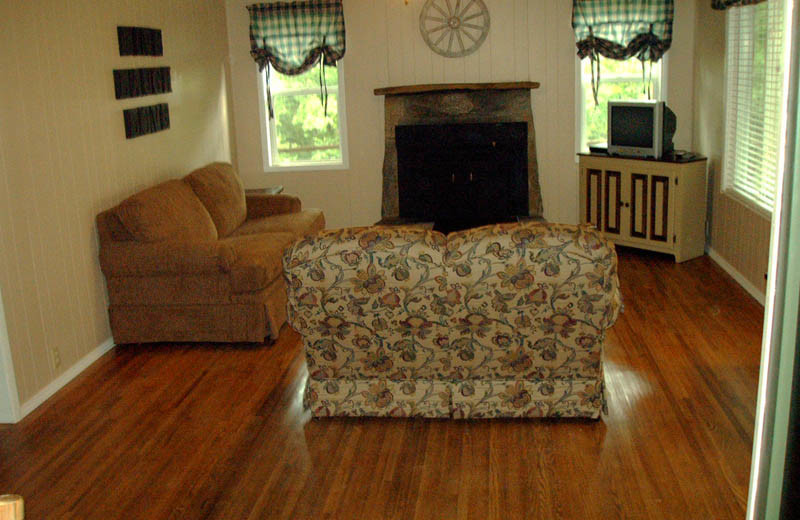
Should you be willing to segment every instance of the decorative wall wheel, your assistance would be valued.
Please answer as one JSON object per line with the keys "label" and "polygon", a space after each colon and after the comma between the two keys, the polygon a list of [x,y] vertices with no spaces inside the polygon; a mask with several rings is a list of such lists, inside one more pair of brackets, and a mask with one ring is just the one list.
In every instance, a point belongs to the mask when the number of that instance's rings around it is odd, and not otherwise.
{"label": "decorative wall wheel", "polygon": [[428,46],[435,52],[446,57],[462,57],[473,53],[479,48],[489,34],[490,20],[488,9],[482,0],[427,0],[421,11],[419,24],[422,37]]}

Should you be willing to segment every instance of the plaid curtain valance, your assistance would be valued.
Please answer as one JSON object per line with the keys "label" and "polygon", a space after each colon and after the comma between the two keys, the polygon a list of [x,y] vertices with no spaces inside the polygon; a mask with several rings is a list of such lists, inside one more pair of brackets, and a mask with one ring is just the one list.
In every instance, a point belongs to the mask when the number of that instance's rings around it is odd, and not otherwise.
{"label": "plaid curtain valance", "polygon": [[712,0],[712,8],[718,10],[724,10],[733,7],[756,4],[766,1],[764,0]]}
{"label": "plaid curtain valance", "polygon": [[320,96],[327,116],[327,88],[324,71],[325,65],[334,66],[345,54],[345,29],[342,0],[306,0],[291,2],[274,2],[266,4],[254,4],[247,6],[250,17],[249,31],[251,47],[251,55],[259,66],[259,71],[266,70],[267,98],[269,117],[274,117],[270,83],[270,66],[282,74],[297,75],[306,72],[319,62],[320,66]]}
{"label": "plaid curtain valance", "polygon": [[247,6],[250,16],[250,30],[251,54],[261,71],[269,64],[276,70],[284,74],[295,75],[305,72],[315,65],[321,58],[325,65],[333,65],[345,55],[345,29],[342,4],[341,0],[307,0],[294,2],[276,2],[265,4],[255,4]]}
{"label": "plaid curtain valance", "polygon": [[635,56],[642,61],[658,61],[671,46],[674,11],[674,0],[573,0],[573,10],[572,23],[576,36],[579,57],[583,58],[601,55],[610,59],[624,60]]}

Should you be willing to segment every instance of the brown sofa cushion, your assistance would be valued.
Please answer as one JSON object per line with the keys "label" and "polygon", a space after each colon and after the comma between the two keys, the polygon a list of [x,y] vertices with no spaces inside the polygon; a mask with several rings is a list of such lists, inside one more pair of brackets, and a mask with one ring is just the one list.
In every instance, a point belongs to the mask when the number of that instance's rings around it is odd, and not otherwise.
{"label": "brown sofa cushion", "polygon": [[221,240],[223,246],[232,250],[234,260],[230,270],[231,282],[231,289],[237,293],[257,291],[266,287],[283,272],[282,261],[283,250],[294,241],[294,236],[290,233],[263,233],[254,235],[231,237]]}
{"label": "brown sofa cushion", "polygon": [[325,220],[322,211],[317,209],[308,209],[297,212],[270,216],[258,219],[247,220],[232,234],[235,236],[242,236],[268,232],[287,232],[292,233],[295,238],[299,238],[303,236],[321,231],[325,226]]}
{"label": "brown sofa cushion", "polygon": [[217,230],[208,212],[189,185],[180,180],[170,180],[135,194],[118,205],[115,212],[121,223],[136,240],[142,242],[155,242],[169,239],[207,241],[218,239]]}
{"label": "brown sofa cushion", "polygon": [[238,175],[230,164],[224,163],[212,163],[189,174],[184,179],[191,187],[210,214],[220,237],[226,237],[244,222],[247,212],[244,189]]}
{"label": "brown sofa cushion", "polygon": [[101,245],[99,255],[100,265],[103,272],[108,278],[121,277],[145,277],[169,274],[187,275],[192,274],[217,274],[229,272],[234,262],[234,252],[218,241],[171,241],[144,243],[131,241],[123,242],[109,242]]}

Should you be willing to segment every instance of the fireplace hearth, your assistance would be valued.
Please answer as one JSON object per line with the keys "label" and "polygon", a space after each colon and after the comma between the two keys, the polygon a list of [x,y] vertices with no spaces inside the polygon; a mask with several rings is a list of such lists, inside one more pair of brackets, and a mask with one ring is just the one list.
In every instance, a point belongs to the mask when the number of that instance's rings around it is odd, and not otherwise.
{"label": "fireplace hearth", "polygon": [[398,162],[399,217],[405,221],[432,221],[436,230],[447,232],[493,223],[513,221],[519,217],[528,215],[527,124],[523,122],[509,123],[487,123],[420,125],[400,125],[395,130]]}
{"label": "fireplace hearth", "polygon": [[382,222],[433,222],[436,229],[446,232],[486,224],[542,216],[530,89],[539,87],[537,83],[515,83],[426,85],[377,89],[375,95],[385,95],[385,150],[383,176]]}

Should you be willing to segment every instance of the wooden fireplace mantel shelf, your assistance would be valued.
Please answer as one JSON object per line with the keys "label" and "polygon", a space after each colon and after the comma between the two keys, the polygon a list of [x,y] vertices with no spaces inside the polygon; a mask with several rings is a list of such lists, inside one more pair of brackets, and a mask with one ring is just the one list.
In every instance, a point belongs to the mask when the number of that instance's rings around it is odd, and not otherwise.
{"label": "wooden fireplace mantel shelf", "polygon": [[541,84],[537,82],[525,81],[521,82],[478,83],[425,84],[419,85],[412,85],[378,88],[373,91],[376,96],[385,95],[394,95],[415,94],[446,91],[477,90],[502,90],[525,89],[537,89]]}

